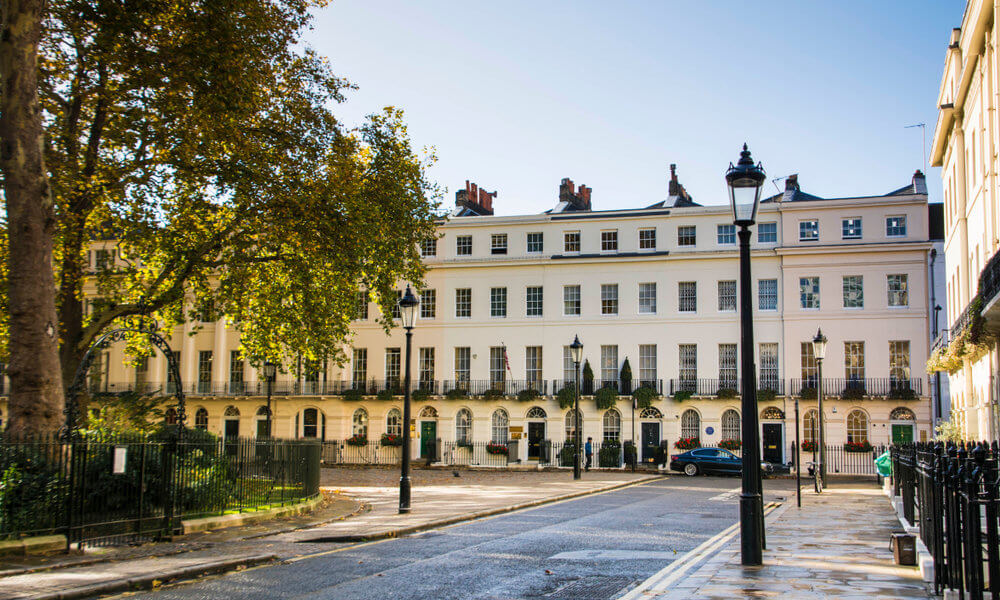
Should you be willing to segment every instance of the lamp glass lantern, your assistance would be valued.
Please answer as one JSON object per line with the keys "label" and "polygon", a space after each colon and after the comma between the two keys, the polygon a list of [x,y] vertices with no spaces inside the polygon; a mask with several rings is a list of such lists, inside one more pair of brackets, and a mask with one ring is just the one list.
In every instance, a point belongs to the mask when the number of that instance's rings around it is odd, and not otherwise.
{"label": "lamp glass lantern", "polygon": [[577,334],[573,342],[570,346],[572,359],[575,364],[581,362],[582,356],[583,345],[580,341]]}
{"label": "lamp glass lantern", "polygon": [[725,175],[735,224],[744,226],[754,224],[759,205],[762,187],[766,177],[765,171],[759,162],[755,164],[745,143],[739,159],[736,165],[731,164]]}
{"label": "lamp glass lantern", "polygon": [[827,338],[819,329],[812,341],[814,357],[818,360],[824,360],[827,346]]}
{"label": "lamp glass lantern", "polygon": [[264,362],[264,372],[265,378],[269,381],[274,381],[276,376],[277,364],[269,361]]}
{"label": "lamp glass lantern", "polygon": [[402,324],[405,329],[413,329],[415,322],[417,310],[420,303],[419,299],[414,295],[409,285],[408,285],[404,294],[398,303],[400,310],[402,320]]}

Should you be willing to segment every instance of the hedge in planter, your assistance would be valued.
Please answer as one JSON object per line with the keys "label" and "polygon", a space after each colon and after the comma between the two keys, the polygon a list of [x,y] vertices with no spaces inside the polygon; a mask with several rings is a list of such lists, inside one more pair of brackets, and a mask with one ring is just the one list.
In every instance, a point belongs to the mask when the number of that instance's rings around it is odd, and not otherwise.
{"label": "hedge in planter", "polygon": [[419,388],[411,393],[412,400],[419,402],[423,402],[428,400],[431,396],[431,391],[421,388]]}
{"label": "hedge in planter", "polygon": [[517,396],[518,400],[522,402],[530,402],[537,399],[541,396],[538,391],[534,389],[524,389],[519,392]]}
{"label": "hedge in planter", "polygon": [[484,400],[489,401],[497,401],[503,399],[504,395],[503,392],[497,389],[491,388],[483,392],[482,396]]}
{"label": "hedge in planter", "polygon": [[767,388],[763,389],[757,389],[757,398],[758,402],[769,402],[775,400],[777,393],[774,389]]}
{"label": "hedge in planter", "polygon": [[378,392],[377,397],[376,395],[377,400],[384,401],[391,401],[394,399],[394,395],[392,391],[393,390],[385,389]]}
{"label": "hedge in planter", "polygon": [[606,410],[614,407],[618,399],[618,391],[612,388],[607,387],[598,390],[595,396],[596,405],[599,410]]}
{"label": "hedge in planter", "polygon": [[817,388],[805,386],[801,388],[799,395],[804,400],[813,400],[817,398]]}
{"label": "hedge in planter", "polygon": [[866,394],[866,389],[862,386],[851,385],[843,390],[840,395],[841,399],[846,400],[860,400],[864,398]]}
{"label": "hedge in planter", "polygon": [[897,400],[912,400],[916,398],[916,395],[913,389],[909,387],[898,387],[890,390],[888,395],[888,399]]}
{"label": "hedge in planter", "polygon": [[456,389],[449,390],[445,395],[447,399],[452,400],[465,400],[468,396],[465,390],[458,388],[454,388]]}
{"label": "hedge in planter", "polygon": [[343,401],[361,401],[363,398],[363,391],[358,389],[350,389],[345,391],[343,395]]}
{"label": "hedge in planter", "polygon": [[693,397],[693,392],[689,390],[682,390],[674,393],[673,397],[676,402],[682,402],[688,400]]}
{"label": "hedge in planter", "polygon": [[559,391],[556,396],[559,403],[560,408],[564,409],[573,408],[576,400],[576,393],[575,386],[569,385]]}
{"label": "hedge in planter", "polygon": [[559,453],[559,462],[560,466],[566,467],[574,465],[575,444],[569,443],[563,446]]}
{"label": "hedge in planter", "polygon": [[618,468],[621,466],[620,457],[621,443],[617,440],[604,440],[598,452],[598,466],[608,468]]}
{"label": "hedge in planter", "polygon": [[632,394],[636,401],[636,404],[639,409],[650,408],[654,400],[656,400],[659,396],[655,390],[648,387],[638,387]]}
{"label": "hedge in planter", "polygon": [[738,391],[733,388],[721,388],[716,392],[716,397],[720,399],[733,399],[738,397]]}

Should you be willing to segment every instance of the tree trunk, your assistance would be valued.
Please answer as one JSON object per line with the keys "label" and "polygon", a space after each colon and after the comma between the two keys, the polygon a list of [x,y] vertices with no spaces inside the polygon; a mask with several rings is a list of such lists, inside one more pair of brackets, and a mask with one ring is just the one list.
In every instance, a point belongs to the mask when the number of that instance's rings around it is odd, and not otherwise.
{"label": "tree trunk", "polygon": [[16,435],[56,432],[63,423],[64,396],[59,356],[52,246],[55,215],[43,157],[43,131],[37,89],[37,61],[44,0],[3,0],[5,5],[0,33],[0,167],[3,171],[10,253],[9,299],[10,313],[10,361],[8,372],[11,382],[8,431]]}

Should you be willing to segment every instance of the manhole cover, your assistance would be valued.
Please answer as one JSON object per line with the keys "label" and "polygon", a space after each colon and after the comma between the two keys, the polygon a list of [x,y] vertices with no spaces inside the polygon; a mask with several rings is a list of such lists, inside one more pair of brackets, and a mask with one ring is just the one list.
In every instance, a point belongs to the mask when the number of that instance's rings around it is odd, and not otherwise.
{"label": "manhole cover", "polygon": [[543,597],[555,600],[609,600],[617,596],[623,589],[631,584],[632,580],[627,577],[615,577],[596,576],[581,578]]}

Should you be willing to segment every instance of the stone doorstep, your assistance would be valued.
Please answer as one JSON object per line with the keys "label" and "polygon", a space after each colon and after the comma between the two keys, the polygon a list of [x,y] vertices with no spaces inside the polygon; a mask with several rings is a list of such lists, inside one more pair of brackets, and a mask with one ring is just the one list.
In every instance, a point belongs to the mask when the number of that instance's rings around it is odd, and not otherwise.
{"label": "stone doorstep", "polygon": [[[238,513],[185,520],[181,521],[183,535],[197,532],[229,527],[248,525],[280,517],[296,515],[313,509],[324,499],[321,493],[308,500],[289,505],[256,512]],[[5,556],[49,553],[65,550],[67,542],[65,535],[36,536],[13,540],[0,541],[0,556]]]}

